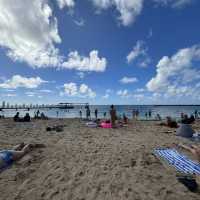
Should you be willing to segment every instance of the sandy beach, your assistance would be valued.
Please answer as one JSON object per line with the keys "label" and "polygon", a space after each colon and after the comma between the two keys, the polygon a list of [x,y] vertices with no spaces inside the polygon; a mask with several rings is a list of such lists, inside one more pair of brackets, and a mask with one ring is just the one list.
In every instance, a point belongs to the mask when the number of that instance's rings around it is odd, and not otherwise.
{"label": "sandy beach", "polygon": [[[0,136],[0,149],[8,149],[21,142],[30,143],[42,143],[46,145],[46,148],[36,149],[22,159],[0,174],[0,200],[7,200],[86,200],[122,200],[126,199],[137,200],[195,200],[199,199],[200,194],[190,192],[187,188],[177,181],[175,171],[171,169],[167,169],[152,153],[153,149],[157,147],[165,147],[177,143],[182,142],[187,144],[192,143],[188,140],[181,138],[175,136],[175,129],[158,126],[157,122],[133,121],[126,127],[115,129],[87,128],[83,122],[81,122],[77,119],[63,119],[39,120],[28,123],[16,123],[9,119],[0,119],[0,125],[1,129]],[[66,125],[63,132],[46,132],[46,127],[55,125]],[[200,126],[197,122],[194,126],[195,131],[200,131]]]}

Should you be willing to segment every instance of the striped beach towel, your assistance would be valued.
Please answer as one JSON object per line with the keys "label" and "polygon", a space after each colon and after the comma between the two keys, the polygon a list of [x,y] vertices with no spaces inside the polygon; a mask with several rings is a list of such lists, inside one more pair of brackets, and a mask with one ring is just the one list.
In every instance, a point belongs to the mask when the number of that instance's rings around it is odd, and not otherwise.
{"label": "striped beach towel", "polygon": [[182,173],[193,175],[196,174],[196,175],[200,175],[200,164],[196,162],[191,160],[186,156],[182,154],[181,154],[175,149],[170,149],[166,148],[168,149],[156,149],[155,148],[154,153],[158,158],[162,158],[165,161],[171,166],[175,167],[177,171],[181,172]]}

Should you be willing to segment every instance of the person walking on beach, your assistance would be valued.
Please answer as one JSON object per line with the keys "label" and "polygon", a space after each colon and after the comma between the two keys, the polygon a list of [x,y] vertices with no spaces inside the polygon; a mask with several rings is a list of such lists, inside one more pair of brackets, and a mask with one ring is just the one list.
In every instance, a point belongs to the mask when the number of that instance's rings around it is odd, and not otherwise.
{"label": "person walking on beach", "polygon": [[147,121],[148,114],[149,113],[145,112],[145,117]]}
{"label": "person walking on beach", "polygon": [[97,120],[98,116],[98,109],[95,109],[95,117]]}
{"label": "person walking on beach", "polygon": [[112,128],[115,128],[116,127],[115,123],[116,117],[117,119],[116,115],[116,111],[114,107],[114,105],[111,105],[110,109],[110,113],[111,119]]}

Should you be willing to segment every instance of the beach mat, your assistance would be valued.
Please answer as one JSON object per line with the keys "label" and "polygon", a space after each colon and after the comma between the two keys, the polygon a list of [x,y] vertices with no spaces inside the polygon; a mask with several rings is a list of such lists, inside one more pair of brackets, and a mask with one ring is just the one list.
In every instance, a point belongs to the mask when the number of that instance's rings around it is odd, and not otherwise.
{"label": "beach mat", "polygon": [[155,149],[154,152],[153,152],[156,157],[160,158],[168,164],[176,169],[178,172],[190,175],[200,175],[200,164],[196,162],[191,160],[186,156],[182,154],[181,154],[175,149],[171,149],[167,148],[165,149]]}

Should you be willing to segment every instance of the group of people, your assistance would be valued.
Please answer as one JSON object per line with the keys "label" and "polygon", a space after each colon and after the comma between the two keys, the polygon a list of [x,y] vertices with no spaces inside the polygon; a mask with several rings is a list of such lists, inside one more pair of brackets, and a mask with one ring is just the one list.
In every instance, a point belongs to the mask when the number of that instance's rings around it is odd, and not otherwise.
{"label": "group of people", "polygon": [[[29,113],[26,113],[24,117],[20,117],[20,113],[18,112],[14,115],[13,120],[16,122],[29,122],[31,121],[31,117],[30,117]],[[38,119],[47,120],[48,118],[42,111],[41,114],[39,110],[35,113],[34,118],[34,119]]]}
{"label": "group of people", "polygon": [[137,109],[138,110],[133,109],[132,113],[133,119],[138,119],[138,118],[140,114],[139,110]]}
{"label": "group of people", "polygon": [[29,113],[26,113],[24,117],[20,117],[20,113],[18,111],[13,118],[14,121],[17,122],[30,122],[31,121],[31,117],[30,117]]}
{"label": "group of people", "polygon": [[145,114],[146,119],[149,118],[153,117],[152,116],[152,111],[150,109],[147,113],[146,111]]}
{"label": "group of people", "polygon": [[39,110],[38,109],[34,114],[34,119],[37,119],[48,120],[48,118],[42,111],[41,114]]}
{"label": "group of people", "polygon": [[181,113],[181,123],[186,124],[190,124],[194,123],[196,118],[195,117],[194,115],[191,115],[189,118],[187,114]]}

